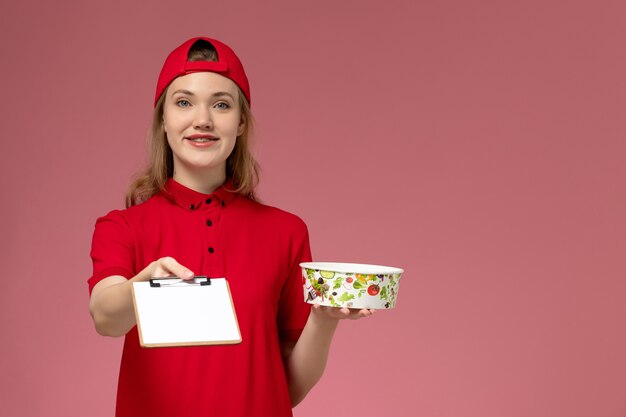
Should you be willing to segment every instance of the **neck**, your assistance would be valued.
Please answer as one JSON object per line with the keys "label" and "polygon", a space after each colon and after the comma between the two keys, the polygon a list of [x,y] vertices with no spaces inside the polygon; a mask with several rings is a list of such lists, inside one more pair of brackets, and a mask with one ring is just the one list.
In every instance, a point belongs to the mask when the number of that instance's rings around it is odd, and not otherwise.
{"label": "neck", "polygon": [[195,173],[186,172],[175,168],[174,170],[173,179],[180,184],[195,191],[205,194],[211,194],[219,187],[224,184],[226,177],[225,169],[218,172],[212,171],[209,172]]}

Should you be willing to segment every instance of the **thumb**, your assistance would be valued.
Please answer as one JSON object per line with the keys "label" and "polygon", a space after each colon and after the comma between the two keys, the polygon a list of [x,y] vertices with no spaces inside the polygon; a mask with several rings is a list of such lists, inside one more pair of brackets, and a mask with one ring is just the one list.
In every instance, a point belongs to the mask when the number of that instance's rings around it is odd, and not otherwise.
{"label": "thumb", "polygon": [[158,278],[174,276],[184,279],[193,279],[194,273],[187,268],[177,262],[174,258],[168,257],[164,257],[153,262],[136,275],[135,280],[138,281],[147,281],[153,278]]}

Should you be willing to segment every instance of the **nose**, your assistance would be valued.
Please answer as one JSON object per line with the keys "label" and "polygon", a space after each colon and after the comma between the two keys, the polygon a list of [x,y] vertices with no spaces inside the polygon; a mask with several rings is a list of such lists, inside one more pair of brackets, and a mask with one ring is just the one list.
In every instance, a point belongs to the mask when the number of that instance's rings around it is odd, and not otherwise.
{"label": "nose", "polygon": [[194,117],[194,128],[199,129],[212,129],[212,117],[211,112],[209,107],[201,106],[197,106],[196,111]]}

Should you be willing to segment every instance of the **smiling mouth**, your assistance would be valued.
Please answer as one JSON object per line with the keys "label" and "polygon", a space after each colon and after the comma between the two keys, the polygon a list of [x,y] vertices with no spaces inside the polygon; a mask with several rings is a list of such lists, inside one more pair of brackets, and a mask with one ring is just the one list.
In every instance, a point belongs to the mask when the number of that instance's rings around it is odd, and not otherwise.
{"label": "smiling mouth", "polygon": [[216,137],[198,137],[196,138],[186,138],[186,139],[196,143],[204,143],[214,141],[216,141],[220,139]]}

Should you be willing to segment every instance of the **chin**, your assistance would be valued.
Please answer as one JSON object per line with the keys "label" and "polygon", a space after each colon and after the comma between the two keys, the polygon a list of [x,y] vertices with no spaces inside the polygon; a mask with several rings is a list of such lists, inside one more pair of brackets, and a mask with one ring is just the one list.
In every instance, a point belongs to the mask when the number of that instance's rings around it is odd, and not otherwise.
{"label": "chin", "polygon": [[217,162],[213,161],[209,162],[203,161],[193,161],[186,165],[190,170],[197,171],[213,171],[223,169],[225,169],[226,164],[224,160],[224,162]]}

